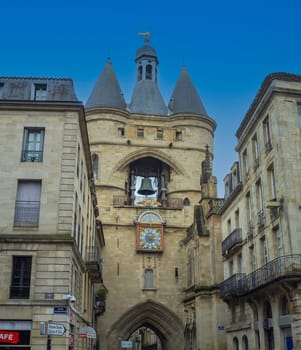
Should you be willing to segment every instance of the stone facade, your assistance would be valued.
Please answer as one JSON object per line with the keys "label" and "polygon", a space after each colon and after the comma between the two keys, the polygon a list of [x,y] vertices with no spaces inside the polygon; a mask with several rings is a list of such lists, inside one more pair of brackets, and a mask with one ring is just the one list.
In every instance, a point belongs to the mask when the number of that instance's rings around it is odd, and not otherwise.
{"label": "stone facade", "polygon": [[300,349],[299,324],[299,287],[301,274],[300,237],[300,202],[301,194],[300,169],[301,165],[300,158],[300,122],[301,76],[282,73],[269,75],[264,81],[246,116],[237,131],[238,142],[237,149],[240,162],[233,165],[231,173],[225,177],[226,192],[226,201],[221,213],[222,220],[224,268],[225,279],[221,286],[221,295],[228,305],[228,319],[226,327],[228,348],[255,348]]}
{"label": "stone facade", "polygon": [[[0,332],[2,337],[7,333],[11,338],[7,343],[8,349],[21,344],[23,349],[39,349],[49,347],[51,342],[54,349],[66,349],[75,342],[75,349],[87,349],[94,340],[78,339],[78,334],[82,327],[95,324],[94,290],[101,281],[100,269],[95,275],[91,266],[97,266],[96,257],[104,243],[100,225],[96,231],[96,200],[93,183],[87,181],[93,177],[83,105],[76,100],[71,81],[66,79],[1,78],[2,94],[0,101],[0,137],[1,141],[0,200],[1,204],[0,221],[0,263],[3,271],[0,289]],[[61,325],[67,330],[64,334],[47,339],[44,326],[49,322]],[[41,87],[42,82],[43,93],[40,97],[30,90]]]}

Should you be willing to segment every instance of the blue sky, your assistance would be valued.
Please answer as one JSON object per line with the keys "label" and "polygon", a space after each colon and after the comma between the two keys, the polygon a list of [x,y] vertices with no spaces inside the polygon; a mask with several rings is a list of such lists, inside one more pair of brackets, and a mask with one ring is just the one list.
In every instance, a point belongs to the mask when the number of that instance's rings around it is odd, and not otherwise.
{"label": "blue sky", "polygon": [[253,99],[261,83],[268,73],[280,71],[301,74],[301,31],[300,18],[301,2],[296,0],[278,1],[263,0],[243,1],[200,1],[155,0],[146,2],[113,0],[109,1],[95,0],[62,1],[54,0],[50,2],[10,0],[0,5],[1,15],[1,35],[0,76],[68,77],[73,78],[78,97],[85,103],[90,92],[105,63],[110,56],[126,100],[129,102],[135,81],[135,65],[134,61],[136,50],[143,45],[143,39],[136,34],[141,31],[151,31],[151,44],[156,50],[159,60],[159,88],[167,104],[180,72],[181,66],[185,64],[209,114],[218,124],[215,136],[215,157],[213,166],[214,172],[218,177],[219,195],[223,195],[223,179],[237,157],[234,151],[236,143],[235,132]]}

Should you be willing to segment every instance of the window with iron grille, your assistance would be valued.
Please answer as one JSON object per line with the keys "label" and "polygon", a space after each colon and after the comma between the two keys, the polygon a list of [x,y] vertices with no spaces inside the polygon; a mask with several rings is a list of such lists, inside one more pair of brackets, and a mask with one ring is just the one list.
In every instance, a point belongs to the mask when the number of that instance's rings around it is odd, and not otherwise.
{"label": "window with iron grille", "polygon": [[12,267],[12,275],[10,289],[10,299],[28,299],[30,294],[30,285],[31,275],[32,257],[30,256],[13,256]]}
{"label": "window with iron grille", "polygon": [[18,183],[17,196],[15,206],[14,227],[38,227],[39,223],[40,207],[41,185],[41,180],[19,180]]}
{"label": "window with iron grille", "polygon": [[42,162],[43,158],[43,154],[44,140],[45,129],[43,128],[25,128],[24,131],[23,141],[23,145],[21,159],[22,162]]}

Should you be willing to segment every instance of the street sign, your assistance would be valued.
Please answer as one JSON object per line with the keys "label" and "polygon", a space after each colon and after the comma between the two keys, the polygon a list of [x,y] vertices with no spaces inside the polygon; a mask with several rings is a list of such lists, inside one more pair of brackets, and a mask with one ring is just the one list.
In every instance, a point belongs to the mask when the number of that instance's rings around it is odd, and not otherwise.
{"label": "street sign", "polygon": [[132,341],[121,341],[121,348],[124,349],[124,348],[127,349],[132,349],[133,345]]}
{"label": "street sign", "polygon": [[54,314],[67,314],[68,308],[66,307],[54,307],[53,312],[54,310]]}
{"label": "street sign", "polygon": [[65,334],[66,330],[64,324],[56,323],[48,323],[48,329],[47,334],[50,335],[59,336],[63,336]]}

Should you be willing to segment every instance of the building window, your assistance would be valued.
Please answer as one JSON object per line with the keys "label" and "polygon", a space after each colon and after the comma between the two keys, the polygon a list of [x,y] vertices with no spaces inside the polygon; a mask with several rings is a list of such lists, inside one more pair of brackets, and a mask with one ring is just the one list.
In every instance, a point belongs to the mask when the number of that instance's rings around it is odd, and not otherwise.
{"label": "building window", "polygon": [[118,130],[118,134],[120,137],[124,137],[125,135],[125,129],[123,127],[119,127]]}
{"label": "building window", "polygon": [[[298,113],[299,127],[301,130],[301,105],[298,105]],[[1,87],[0,86],[0,91],[1,91]],[[0,98],[1,96],[1,92],[0,93]]]}
{"label": "building window", "polygon": [[256,170],[258,168],[259,164],[259,147],[258,143],[257,134],[255,134],[252,139],[252,148],[254,163],[254,170]]}
{"label": "building window", "polygon": [[279,228],[279,226],[278,226],[273,229],[273,235],[275,242],[275,252],[277,257],[283,256],[283,246],[282,241],[281,232]]}
{"label": "building window", "polygon": [[263,236],[260,240],[261,258],[262,262],[261,260],[262,265],[267,264],[268,262],[268,250],[267,241],[265,236]]}
{"label": "building window", "polygon": [[244,335],[242,339],[242,349],[244,350],[248,350],[248,339],[246,335]]}
{"label": "building window", "polygon": [[178,130],[175,132],[175,140],[178,141],[182,141],[183,135],[182,136],[182,131]]}
{"label": "building window", "polygon": [[149,63],[146,67],[146,80],[152,80],[152,65],[150,64]]}
{"label": "building window", "polygon": [[264,226],[264,217],[263,200],[263,196],[261,180],[259,179],[256,184],[256,194],[257,200],[258,218],[258,226],[259,228],[263,226]]}
{"label": "building window", "polygon": [[138,81],[142,80],[142,76],[143,68],[141,65],[138,67],[138,75],[137,79]]}
{"label": "building window", "polygon": [[163,135],[163,129],[159,128],[160,129],[157,129],[156,137],[158,137],[156,138],[162,140],[163,138],[164,133]]}
{"label": "building window", "polygon": [[263,133],[265,148],[265,152],[267,153],[271,151],[272,147],[271,137],[271,133],[270,120],[269,115],[267,115],[264,120],[263,123]]}
{"label": "building window", "polygon": [[93,154],[92,157],[92,161],[93,175],[94,179],[98,179],[99,162],[99,159],[97,155],[95,154]]}
{"label": "building window", "polygon": [[144,274],[144,289],[153,289],[154,287],[154,277],[153,270],[151,269],[145,269]]}
{"label": "building window", "polygon": [[10,289],[10,299],[28,299],[30,294],[30,284],[31,274],[32,256],[13,256],[12,267],[12,273]]}
{"label": "building window", "polygon": [[46,100],[47,98],[47,84],[34,84],[34,100]]}
{"label": "building window", "polygon": [[43,156],[44,137],[45,129],[41,128],[25,128],[24,130],[23,141],[23,145],[21,159],[22,162],[42,162]]}
{"label": "building window", "polygon": [[137,137],[139,137],[143,138],[144,136],[144,129],[142,128],[138,128],[137,131]]}
{"label": "building window", "polygon": [[256,256],[254,246],[253,244],[252,246],[250,246],[249,250],[250,266],[251,272],[256,270]]}
{"label": "building window", "polygon": [[15,210],[14,227],[38,227],[39,223],[40,206],[41,186],[41,181],[35,181],[19,180],[18,184],[16,204],[15,205]]}
{"label": "building window", "polygon": [[237,338],[235,336],[233,339],[233,350],[239,350],[239,343]]}
{"label": "building window", "polygon": [[252,201],[251,196],[249,191],[246,195],[246,210],[247,218],[248,234],[248,238],[249,240],[253,238],[254,229],[253,216],[253,212]]}
{"label": "building window", "polygon": [[245,181],[248,178],[249,174],[249,163],[247,149],[245,149],[242,154],[242,161],[244,174],[245,176]]}
{"label": "building window", "polygon": [[276,192],[275,179],[274,168],[272,164],[268,169],[268,176],[269,190],[270,200],[275,200],[277,199]]}
{"label": "building window", "polygon": [[237,257],[237,272],[240,273],[242,272],[242,254],[239,254]]}

